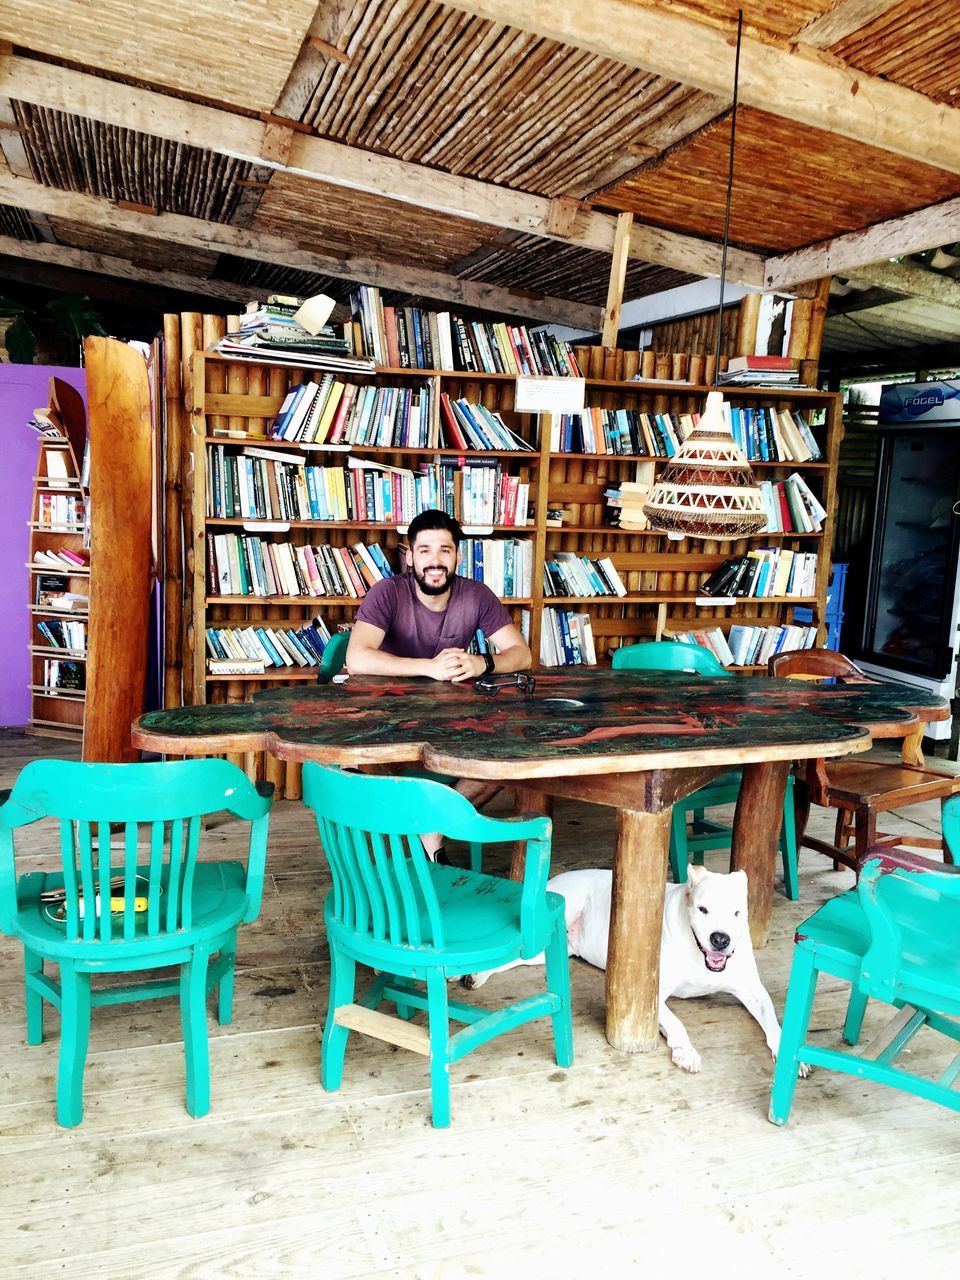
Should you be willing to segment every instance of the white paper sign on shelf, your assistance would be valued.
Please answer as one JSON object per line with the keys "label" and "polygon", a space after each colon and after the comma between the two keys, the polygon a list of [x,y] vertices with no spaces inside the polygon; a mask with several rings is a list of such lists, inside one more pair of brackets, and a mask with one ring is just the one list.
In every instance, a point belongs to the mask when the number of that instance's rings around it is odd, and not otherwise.
{"label": "white paper sign on shelf", "polygon": [[306,299],[299,308],[294,315],[294,320],[311,334],[317,336],[327,323],[333,311],[336,304],[334,299],[324,294],[318,294]]}
{"label": "white paper sign on shelf", "polygon": [[585,405],[585,380],[581,378],[559,377],[521,376],[516,378],[515,411],[521,413],[581,413]]}

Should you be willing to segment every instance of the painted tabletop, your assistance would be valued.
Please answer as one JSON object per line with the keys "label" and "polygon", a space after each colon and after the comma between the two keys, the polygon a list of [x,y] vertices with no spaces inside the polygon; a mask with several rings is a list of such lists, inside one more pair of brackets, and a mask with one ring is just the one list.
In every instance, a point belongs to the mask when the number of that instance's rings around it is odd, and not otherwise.
{"label": "painted tabletop", "polygon": [[491,698],[471,685],[385,677],[353,677],[346,684],[264,690],[248,703],[193,706],[148,713],[134,724],[133,743],[143,749],[190,755],[230,751],[270,751],[279,758],[347,765],[418,762],[428,769],[474,778],[514,779],[840,756],[869,749],[871,728],[911,727],[919,721],[944,718],[948,703],[923,689],[900,684],[824,685],[763,677],[704,679],[680,673],[619,672],[592,669],[538,673],[532,697],[508,686]]}

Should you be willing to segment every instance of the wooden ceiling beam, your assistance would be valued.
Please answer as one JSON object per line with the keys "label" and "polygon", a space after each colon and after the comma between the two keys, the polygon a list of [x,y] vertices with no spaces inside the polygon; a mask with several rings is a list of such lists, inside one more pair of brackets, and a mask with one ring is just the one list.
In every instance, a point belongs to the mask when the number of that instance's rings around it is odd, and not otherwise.
{"label": "wooden ceiling beam", "polygon": [[137,265],[124,258],[45,242],[22,241],[14,237],[0,236],[0,255],[131,281],[150,284],[156,287],[210,297],[232,302],[246,302],[251,294],[249,288],[222,281],[217,281],[162,269],[154,270]]}
{"label": "wooden ceiling beam", "polygon": [[810,22],[798,32],[794,38],[799,43],[809,44],[822,49],[827,48],[866,26],[903,1],[901,0],[840,0],[833,7]]}
{"label": "wooden ceiling beam", "polygon": [[[960,172],[960,109],[943,106],[916,92],[860,72],[799,43],[768,43],[749,35],[743,38],[739,88],[740,103],[955,173]],[[443,0],[448,7],[545,38],[715,94],[729,95],[733,80],[735,45],[732,33],[669,8],[623,0],[594,0],[589,4],[559,4],[554,0],[528,0],[522,5],[513,0]]]}
{"label": "wooden ceiling beam", "polygon": [[828,275],[848,275],[854,270],[888,259],[960,241],[960,196],[874,225],[863,230],[849,233],[789,253],[768,258],[766,264],[765,287],[773,290],[793,287],[796,283]]}
{"label": "wooden ceiling beam", "polygon": [[[399,160],[292,130],[279,141],[276,122],[265,122],[229,111],[190,102],[61,67],[54,68],[19,55],[0,55],[0,96],[192,146],[316,181],[384,197],[416,207],[613,254],[617,218],[582,207],[574,218],[558,220],[550,199]],[[630,257],[700,275],[718,276],[721,264],[721,247],[713,242],[635,223],[630,244]],[[733,282],[759,287],[762,282],[762,260],[758,255],[734,249],[728,254],[727,277]]]}
{"label": "wooden ceiling beam", "polygon": [[495,285],[459,279],[442,272],[346,255],[338,258],[301,249],[296,243],[266,233],[171,213],[146,214],[121,208],[116,202],[50,187],[26,179],[0,174],[0,203],[129,234],[295,268],[445,301],[471,309],[480,309],[577,328],[599,329],[599,308],[567,300],[523,294]]}

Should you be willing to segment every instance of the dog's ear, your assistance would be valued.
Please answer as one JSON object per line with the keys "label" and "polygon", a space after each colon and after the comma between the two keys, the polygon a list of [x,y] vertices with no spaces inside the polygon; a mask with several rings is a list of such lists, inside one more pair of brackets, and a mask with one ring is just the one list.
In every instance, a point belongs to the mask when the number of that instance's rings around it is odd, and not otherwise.
{"label": "dog's ear", "polygon": [[695,887],[703,877],[708,874],[706,868],[701,865],[690,863],[687,869],[687,882],[689,887]]}

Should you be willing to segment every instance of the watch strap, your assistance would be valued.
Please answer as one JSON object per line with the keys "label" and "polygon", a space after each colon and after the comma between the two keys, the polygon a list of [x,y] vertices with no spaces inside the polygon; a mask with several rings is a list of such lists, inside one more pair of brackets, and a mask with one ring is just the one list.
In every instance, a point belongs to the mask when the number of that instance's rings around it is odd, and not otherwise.
{"label": "watch strap", "polygon": [[485,662],[485,670],[483,674],[486,676],[492,674],[495,670],[495,662],[493,654],[488,651],[483,655]]}

